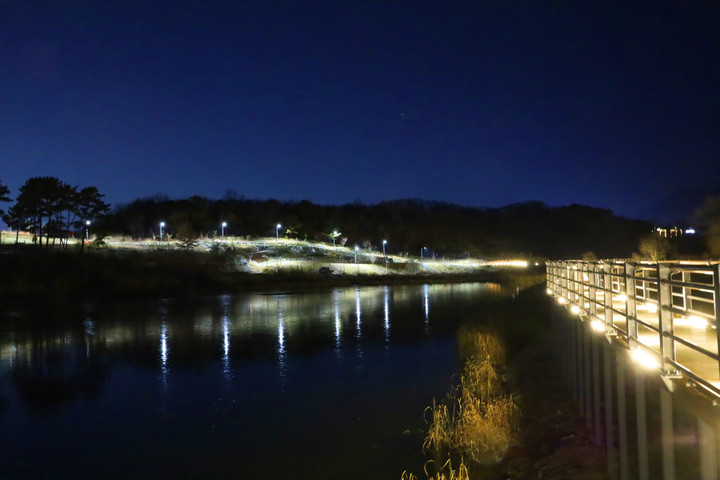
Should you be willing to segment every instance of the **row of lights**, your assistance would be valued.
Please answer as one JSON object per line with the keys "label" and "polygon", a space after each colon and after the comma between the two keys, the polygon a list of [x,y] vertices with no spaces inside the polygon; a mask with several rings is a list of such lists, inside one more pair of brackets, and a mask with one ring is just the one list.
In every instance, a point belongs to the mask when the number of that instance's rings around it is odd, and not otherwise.
{"label": "row of lights", "polygon": [[[658,369],[660,365],[656,357],[641,347],[637,347],[630,350],[630,355],[632,360],[648,369],[654,370]],[[590,325],[593,330],[600,333],[607,333],[605,322],[602,321],[596,318],[591,321]],[[576,305],[570,305],[570,312],[575,315],[580,315],[585,313],[583,309]],[[567,304],[568,300],[561,296],[557,296],[557,302],[562,305]],[[547,290],[548,295],[553,295],[554,292],[550,289]],[[657,306],[654,310],[657,311]]]}
{"label": "row of lights", "polygon": [[[224,238],[225,229],[228,225],[227,222],[221,222],[221,238]],[[159,222],[160,232],[160,241],[162,241],[163,234],[163,230],[165,226],[165,222]],[[276,226],[276,241],[279,241],[279,229],[283,226],[279,222]],[[387,255],[386,254],[386,250],[387,240],[382,240],[383,256]],[[338,233],[335,229],[332,236],[333,242],[333,246],[335,246],[335,240]],[[357,252],[359,248],[356,244],[355,249],[355,263],[357,263]],[[87,221],[86,224],[89,227],[91,221]],[[86,229],[86,236],[89,229],[90,228]],[[424,250],[428,247],[423,247]]]}

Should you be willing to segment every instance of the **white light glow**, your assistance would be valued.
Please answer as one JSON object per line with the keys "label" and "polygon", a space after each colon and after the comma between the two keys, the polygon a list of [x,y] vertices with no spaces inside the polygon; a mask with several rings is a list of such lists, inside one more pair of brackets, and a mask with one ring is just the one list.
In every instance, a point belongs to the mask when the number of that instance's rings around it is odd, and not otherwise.
{"label": "white light glow", "polygon": [[644,367],[650,369],[655,369],[659,368],[659,363],[655,356],[640,348],[637,348],[630,351],[630,353],[632,358],[635,362]]}
{"label": "white light glow", "polygon": [[426,283],[423,288],[423,300],[425,315],[425,321],[426,325],[428,324],[429,320],[429,287]]}
{"label": "white light glow", "polygon": [[161,327],[161,334],[160,341],[161,339],[160,348],[160,356],[162,370],[166,368],[168,359],[168,332],[167,334],[168,329],[167,326],[164,322]]}
{"label": "white light glow", "polygon": [[695,229],[691,228],[687,229],[685,231],[686,234],[694,234],[696,233]]}
{"label": "white light glow", "polygon": [[614,300],[621,302],[626,302],[627,300],[627,295],[623,294],[622,294],[615,296]]}
{"label": "white light glow", "polygon": [[338,346],[339,347],[341,335],[341,323],[338,305],[335,305],[335,334],[336,346]]}
{"label": "white light glow", "polygon": [[284,322],[282,317],[279,318],[278,333],[278,350],[280,354],[284,354],[285,350],[285,339],[284,326]]}
{"label": "white light glow", "polygon": [[557,298],[557,302],[560,304],[564,304],[568,302],[567,301],[564,297],[560,296]]}
{"label": "white light glow", "polygon": [[223,318],[223,350],[224,360],[228,361],[229,357],[230,341],[229,322],[229,318]]}
{"label": "white light glow", "polygon": [[356,291],[356,322],[357,334],[357,338],[361,338],[361,304],[360,291],[358,288]]}
{"label": "white light glow", "polygon": [[701,330],[705,329],[708,325],[707,321],[703,318],[699,316],[695,315],[690,315],[692,316],[674,319],[675,326],[681,326],[688,327]]}
{"label": "white light glow", "polygon": [[390,321],[389,298],[389,290],[387,286],[384,286],[384,319],[385,341],[389,343],[390,325]]}
{"label": "white light glow", "polygon": [[518,267],[525,268],[528,266],[528,262],[525,260],[497,260],[493,261],[486,262],[488,266],[501,267]]}
{"label": "white light glow", "polygon": [[576,305],[572,305],[570,309],[571,313],[576,314],[576,315],[581,313],[581,308]]}
{"label": "white light glow", "polygon": [[657,305],[655,303],[647,302],[644,305],[644,309],[650,313],[656,313],[658,309]]}
{"label": "white light glow", "polygon": [[546,292],[548,295],[552,295],[553,293],[553,291],[552,290],[548,288],[547,290],[546,288]]}
{"label": "white light glow", "polygon": [[605,332],[605,323],[597,319],[596,319],[591,322],[591,326],[594,331],[601,332]]}

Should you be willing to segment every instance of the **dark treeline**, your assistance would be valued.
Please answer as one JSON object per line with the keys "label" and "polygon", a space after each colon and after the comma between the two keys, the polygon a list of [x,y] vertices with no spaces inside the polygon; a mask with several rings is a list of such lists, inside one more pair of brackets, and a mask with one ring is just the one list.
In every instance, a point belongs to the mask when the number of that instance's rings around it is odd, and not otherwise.
{"label": "dark treeline", "polygon": [[527,255],[552,258],[577,258],[591,252],[599,258],[629,257],[636,248],[640,238],[652,230],[652,225],[643,221],[631,220],[614,215],[610,210],[577,205],[550,207],[540,202],[527,202],[494,209],[465,207],[446,203],[417,200],[398,200],[369,205],[355,203],[339,206],[321,206],[308,201],[286,202],[232,198],[213,200],[196,196],[187,199],[173,200],[160,196],[140,199],[118,207],[97,226],[108,233],[123,234],[136,239],[158,237],[160,221],[165,222],[165,231],[177,238],[204,236],[219,236],[222,222],[227,222],[225,236],[275,237],[277,224],[281,224],[280,237],[332,243],[332,232],[339,232],[336,242],[381,250],[383,238],[388,240],[388,251],[418,256],[422,248],[427,246],[426,255],[454,257],[487,257],[513,255]]}

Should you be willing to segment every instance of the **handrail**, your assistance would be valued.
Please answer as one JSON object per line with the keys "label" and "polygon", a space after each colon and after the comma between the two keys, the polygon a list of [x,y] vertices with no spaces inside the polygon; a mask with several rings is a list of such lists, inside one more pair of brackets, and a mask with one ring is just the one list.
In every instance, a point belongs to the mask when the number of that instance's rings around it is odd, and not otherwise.
{"label": "handrail", "polygon": [[623,341],[629,350],[641,348],[652,355],[656,362],[656,371],[663,376],[675,377],[682,374],[720,398],[720,332],[718,320],[720,309],[720,261],[679,261],[659,262],[608,260],[596,261],[567,260],[546,262],[548,293],[567,304],[568,308],[575,306],[592,321],[604,322],[606,334]]}

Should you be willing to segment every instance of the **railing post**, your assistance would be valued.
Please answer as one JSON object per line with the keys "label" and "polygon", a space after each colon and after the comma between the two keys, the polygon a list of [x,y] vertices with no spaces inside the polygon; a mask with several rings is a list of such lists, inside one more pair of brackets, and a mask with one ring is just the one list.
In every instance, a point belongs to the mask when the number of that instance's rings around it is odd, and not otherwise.
{"label": "railing post", "polygon": [[572,279],[571,286],[570,303],[577,303],[578,293],[577,295],[578,289],[578,271],[576,262],[571,262],[572,264],[571,271],[571,275]]}
{"label": "railing post", "polygon": [[[720,264],[717,263],[713,265],[713,293],[714,291],[713,299],[714,321],[716,329],[717,334],[718,352],[720,352],[720,329],[718,324],[720,321]],[[720,370],[720,361],[717,366]]]}
{"label": "railing post", "polygon": [[671,270],[668,264],[657,263],[658,301],[658,315],[660,342],[660,351],[663,374],[667,376],[676,376],[677,372],[672,363],[676,360],[675,342],[673,337],[674,333],[672,306],[672,294],[670,280]]}
{"label": "railing post", "polygon": [[599,276],[597,273],[597,264],[598,263],[594,262],[588,265],[588,273],[589,312],[590,318],[597,318],[597,290],[599,286]]}
{"label": "railing post", "polygon": [[613,303],[612,280],[612,264],[606,262],[603,266],[603,275],[604,279],[603,283],[604,299],[604,320],[607,327],[612,327],[613,323]]}
{"label": "railing post", "polygon": [[636,265],[632,263],[626,263],[625,266],[626,301],[626,324],[628,339],[631,345],[637,340],[638,332],[636,319],[637,315],[636,286],[635,273]]}

